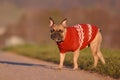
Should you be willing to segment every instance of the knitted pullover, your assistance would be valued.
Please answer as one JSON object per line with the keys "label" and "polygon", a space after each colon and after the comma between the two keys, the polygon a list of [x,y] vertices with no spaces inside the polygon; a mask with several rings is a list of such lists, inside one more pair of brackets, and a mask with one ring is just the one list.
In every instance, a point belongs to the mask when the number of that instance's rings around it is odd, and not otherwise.
{"label": "knitted pullover", "polygon": [[59,49],[61,53],[66,53],[64,52],[72,51],[73,52],[79,48],[80,48],[80,50],[84,48],[88,45],[90,44],[90,43],[95,37],[98,31],[98,28],[95,26],[88,24],[79,24],[71,27],[67,27],[67,31],[65,39],[63,42],[57,43]]}

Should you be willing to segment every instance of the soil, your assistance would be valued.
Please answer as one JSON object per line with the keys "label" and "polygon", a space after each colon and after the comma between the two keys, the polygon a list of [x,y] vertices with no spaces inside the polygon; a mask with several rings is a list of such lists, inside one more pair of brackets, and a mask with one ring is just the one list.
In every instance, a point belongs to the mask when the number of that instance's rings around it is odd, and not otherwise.
{"label": "soil", "polygon": [[77,70],[75,71],[70,68],[66,67],[65,67],[61,70],[56,69],[56,68],[58,64],[54,64],[54,63],[47,62],[40,60],[35,59],[22,56],[9,52],[2,52],[1,50],[0,55],[0,80],[116,80],[114,79],[113,79],[107,76],[103,76],[99,74],[95,73],[91,73],[83,70]]}

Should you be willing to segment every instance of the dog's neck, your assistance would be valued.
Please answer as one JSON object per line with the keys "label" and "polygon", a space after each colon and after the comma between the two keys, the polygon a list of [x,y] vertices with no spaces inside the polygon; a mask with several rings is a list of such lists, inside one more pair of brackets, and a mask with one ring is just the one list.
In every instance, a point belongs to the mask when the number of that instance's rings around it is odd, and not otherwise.
{"label": "dog's neck", "polygon": [[63,42],[65,40],[67,32],[67,28],[65,28],[63,39]]}

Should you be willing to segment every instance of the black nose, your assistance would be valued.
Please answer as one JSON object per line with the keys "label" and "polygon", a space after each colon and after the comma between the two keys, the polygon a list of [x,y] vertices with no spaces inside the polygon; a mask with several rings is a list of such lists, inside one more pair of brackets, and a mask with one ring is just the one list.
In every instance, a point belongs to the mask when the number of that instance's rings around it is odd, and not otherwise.
{"label": "black nose", "polygon": [[56,31],[55,33],[51,34],[51,39],[53,39],[54,41],[54,39],[59,37],[59,35]]}

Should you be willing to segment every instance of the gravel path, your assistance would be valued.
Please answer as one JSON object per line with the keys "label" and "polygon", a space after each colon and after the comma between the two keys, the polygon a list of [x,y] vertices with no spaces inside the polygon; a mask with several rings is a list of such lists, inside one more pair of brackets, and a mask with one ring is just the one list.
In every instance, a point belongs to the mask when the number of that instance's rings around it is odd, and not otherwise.
{"label": "gravel path", "polygon": [[102,76],[95,73],[91,73],[81,70],[74,71],[70,68],[65,68],[62,70],[58,70],[56,69],[57,65],[57,64],[46,62],[39,60],[29,58],[18,55],[12,53],[6,52],[8,53],[4,52],[0,52],[0,80],[114,80],[112,79],[111,78]]}

